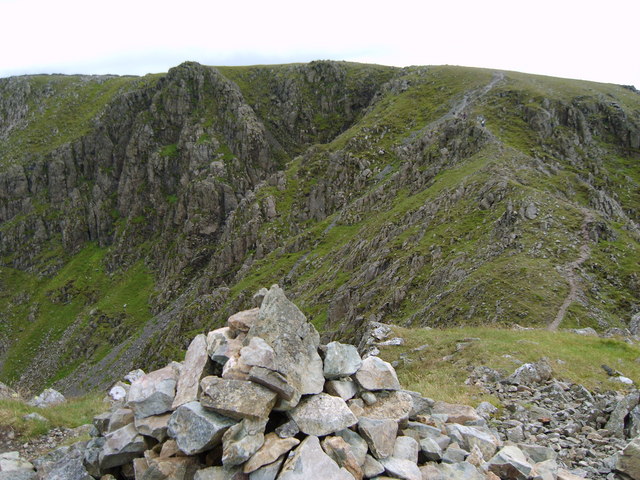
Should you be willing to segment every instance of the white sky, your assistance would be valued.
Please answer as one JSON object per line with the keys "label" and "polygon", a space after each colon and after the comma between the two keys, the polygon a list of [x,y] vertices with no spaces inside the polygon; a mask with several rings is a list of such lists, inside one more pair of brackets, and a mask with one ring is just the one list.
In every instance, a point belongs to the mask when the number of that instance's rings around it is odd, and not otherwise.
{"label": "white sky", "polygon": [[640,86],[639,36],[640,0],[612,0],[596,2],[592,0],[385,0],[322,0],[311,2],[287,0],[173,0],[114,0],[97,2],[93,0],[0,0],[0,77],[32,73],[142,74],[165,71],[187,59],[210,65],[238,65],[303,62],[319,59],[345,60],[398,66],[451,64],[512,70],[549,75]]}

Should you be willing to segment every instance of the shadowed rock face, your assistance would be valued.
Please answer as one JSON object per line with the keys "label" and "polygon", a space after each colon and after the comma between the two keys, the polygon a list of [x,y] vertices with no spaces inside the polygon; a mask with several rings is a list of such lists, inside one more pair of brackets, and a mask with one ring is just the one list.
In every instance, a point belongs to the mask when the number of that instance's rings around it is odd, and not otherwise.
{"label": "shadowed rock face", "polygon": [[[231,313],[253,307],[251,297],[263,282],[280,282],[313,316],[327,340],[358,341],[368,321],[433,326],[472,323],[510,323],[540,325],[557,315],[570,265],[588,245],[591,257],[572,270],[573,299],[581,299],[589,325],[605,329],[630,319],[640,292],[640,277],[630,266],[638,255],[638,150],[640,143],[639,94],[620,87],[455,67],[413,67],[405,69],[335,62],[240,68],[213,68],[187,62],[162,75],[141,78],[123,77],[42,76],[0,79],[0,263],[28,274],[14,279],[14,272],[0,271],[0,285],[7,294],[0,298],[11,331],[0,337],[0,366],[10,379],[36,391],[62,371],[71,373],[54,386],[66,393],[105,386],[135,366],[156,370],[188,345],[192,332],[219,327]],[[62,268],[88,248],[100,249],[100,260],[86,272]],[[150,285],[144,298],[136,297],[139,269],[145,265]],[[30,330],[42,333],[21,343]],[[21,351],[25,343],[41,346]],[[33,329],[20,330],[27,319]]]}

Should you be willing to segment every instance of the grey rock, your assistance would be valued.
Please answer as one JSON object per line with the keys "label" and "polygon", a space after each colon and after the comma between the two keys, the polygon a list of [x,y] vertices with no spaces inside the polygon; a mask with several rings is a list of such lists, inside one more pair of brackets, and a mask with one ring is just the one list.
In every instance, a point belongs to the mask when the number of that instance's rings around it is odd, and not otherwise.
{"label": "grey rock", "polygon": [[251,420],[245,419],[237,424],[230,427],[224,434],[222,440],[223,449],[222,458],[222,462],[225,467],[241,465],[254,455],[262,446],[265,440],[264,431],[267,423],[267,419],[261,420]]}
{"label": "grey rock", "polygon": [[[248,338],[256,336],[262,338],[275,352],[278,364],[278,371],[283,374],[300,395],[316,394],[322,392],[324,386],[323,363],[318,353],[319,341],[319,334],[295,305],[286,298],[282,289],[274,284],[265,296],[259,311],[257,322],[253,325],[247,334]],[[291,403],[289,407],[294,408],[295,404]]]}
{"label": "grey rock", "polygon": [[359,434],[350,429],[347,429],[336,432],[336,435],[341,437],[348,443],[351,448],[351,451],[354,455],[359,465],[363,464],[369,448],[366,440],[362,438]]}
{"label": "grey rock", "polygon": [[325,390],[331,395],[337,396],[341,398],[346,401],[352,398],[356,395],[357,391],[357,384],[350,379],[345,379],[343,380],[330,380],[325,383]]}
{"label": "grey rock", "polygon": [[300,396],[293,386],[290,385],[285,376],[275,371],[257,366],[255,366],[250,369],[248,376],[248,380],[263,386],[276,393],[277,393],[280,398],[286,401],[289,401]]}
{"label": "grey rock", "polygon": [[217,413],[205,410],[198,402],[190,402],[179,407],[171,416],[168,422],[168,435],[176,440],[177,444],[181,451],[188,455],[192,455],[209,449],[221,443],[223,435],[227,429],[236,424],[236,420],[221,415]]}
{"label": "grey rock", "polygon": [[379,419],[392,419],[399,423],[403,423],[407,422],[411,413],[413,406],[412,397],[407,393],[403,391],[381,391],[376,394],[377,401],[373,405],[363,405],[362,416]]}
{"label": "grey rock", "polygon": [[358,420],[348,407],[344,400],[338,397],[333,396],[323,393],[310,396],[302,400],[295,408],[288,412],[290,416],[296,423],[301,431],[307,435],[324,436],[342,430],[355,424]]}
{"label": "grey rock", "polygon": [[326,379],[332,380],[350,376],[358,371],[362,365],[362,361],[355,346],[341,343],[335,341],[328,344],[327,345],[324,361],[324,375]]}
{"label": "grey rock", "polygon": [[[168,458],[162,457],[156,458],[147,458],[147,467],[140,480],[188,480],[193,478],[199,466],[197,460],[192,457],[172,457]],[[222,477],[225,479],[234,477]],[[136,474],[136,479],[138,478]]]}
{"label": "grey rock", "polygon": [[297,425],[294,420],[289,420],[275,429],[275,433],[281,438],[288,438],[296,436],[300,431]]}
{"label": "grey rock", "polygon": [[521,443],[517,445],[520,449],[531,462],[536,463],[544,462],[548,460],[555,460],[557,457],[557,453],[552,448],[539,445],[525,444]]}
{"label": "grey rock", "polygon": [[207,337],[203,334],[198,334],[191,342],[187,350],[184,363],[177,382],[176,393],[171,408],[176,409],[181,405],[189,402],[198,400],[200,392],[200,381],[210,373],[210,359],[208,355],[207,344]]}
{"label": "grey rock", "polygon": [[452,464],[463,462],[470,453],[461,448],[457,447],[455,442],[447,447],[444,451],[442,455],[442,462]]}
{"label": "grey rock", "polygon": [[616,465],[616,471],[620,472],[630,477],[631,479],[636,480],[640,479],[640,437],[636,437],[627,444],[618,458]]}
{"label": "grey rock", "polygon": [[48,419],[42,415],[36,412],[32,412],[22,417],[23,419],[31,421],[48,422]]}
{"label": "grey rock", "polygon": [[640,391],[635,391],[624,397],[621,401],[617,403],[608,420],[605,426],[605,429],[611,432],[615,436],[619,438],[625,438],[625,420],[630,413],[640,402]]}
{"label": "grey rock", "polygon": [[422,475],[416,463],[409,460],[396,458],[397,457],[391,457],[379,459],[379,461],[384,467],[387,473],[388,473],[394,477],[405,480],[422,480]]}
{"label": "grey rock", "polygon": [[534,464],[534,469],[531,475],[537,480],[556,480],[558,471],[558,465],[556,461],[551,459],[540,462]]}
{"label": "grey rock", "polygon": [[505,380],[505,383],[516,385],[532,385],[541,383],[552,378],[553,372],[548,360],[544,358],[535,363],[526,363],[517,368],[515,372]]}
{"label": "grey rock", "polygon": [[111,412],[104,412],[94,417],[92,422],[94,426],[97,430],[100,435],[101,435],[107,432],[109,427],[109,423],[111,418]]}
{"label": "grey rock", "polygon": [[338,466],[345,469],[357,480],[361,480],[363,476],[362,468],[352,451],[350,446],[341,436],[328,436],[322,440],[321,445],[323,450],[331,459],[335,461]]}
{"label": "grey rock", "polygon": [[19,470],[10,471],[4,472],[0,472],[0,480],[38,480],[38,475],[34,470],[26,469],[21,469]]}
{"label": "grey rock", "polygon": [[419,457],[424,459],[427,461],[431,461],[438,462],[442,460],[443,454],[443,448],[432,438],[425,438],[421,439],[419,443],[420,449]]}
{"label": "grey rock", "polygon": [[132,383],[140,378],[145,375],[145,372],[141,369],[136,369],[129,372],[124,376],[124,380],[127,382]]}
{"label": "grey rock", "polygon": [[240,356],[242,360],[246,365],[254,367],[261,367],[272,370],[277,369],[276,360],[276,356],[274,351],[264,340],[259,337],[250,337],[249,344],[241,348],[240,352]]}
{"label": "grey rock", "polygon": [[83,464],[87,472],[94,477],[99,477],[101,473],[100,462],[100,455],[107,439],[103,437],[92,438],[87,444],[83,454]]}
{"label": "grey rock", "polygon": [[0,453],[0,472],[12,471],[25,469],[29,470],[33,470],[34,466],[29,462],[21,458],[19,452],[15,451]]}
{"label": "grey rock", "polygon": [[477,413],[482,417],[486,419],[490,418],[493,415],[498,411],[497,407],[488,402],[483,401],[475,409]]}
{"label": "grey rock", "polygon": [[145,436],[151,437],[155,439],[159,442],[163,442],[168,436],[167,430],[168,426],[168,422],[171,416],[171,413],[167,413],[162,415],[148,417],[135,419],[134,422],[135,427],[139,433]]}
{"label": "grey rock", "polygon": [[127,396],[127,405],[133,410],[135,417],[140,418],[161,414],[170,411],[175,395],[175,390],[179,374],[179,370],[174,365],[170,365],[161,369],[151,372],[134,381]]}
{"label": "grey rock", "polygon": [[514,480],[527,480],[530,476],[534,467],[529,464],[523,452],[518,448],[514,446],[505,446],[492,458],[488,462],[488,470],[494,473],[503,479]]}
{"label": "grey rock", "polygon": [[430,414],[433,407],[435,403],[433,399],[421,396],[418,392],[416,392],[405,390],[401,390],[410,395],[412,400],[413,405],[410,414],[410,418],[415,418],[420,415]]}
{"label": "grey rock", "polygon": [[53,389],[49,388],[43,391],[40,395],[36,396],[27,403],[29,405],[35,407],[41,408],[45,408],[53,406],[62,404],[66,401],[65,397],[59,392]]}
{"label": "grey rock", "polygon": [[389,419],[382,420],[363,417],[358,420],[358,429],[360,434],[366,441],[373,456],[378,459],[389,457],[393,454],[398,426],[396,421]]}
{"label": "grey rock", "polygon": [[364,401],[366,405],[372,405],[376,403],[377,402],[377,398],[373,392],[367,391],[363,391],[360,396],[360,398]]}
{"label": "grey rock", "polygon": [[126,426],[111,433],[106,436],[106,441],[100,455],[100,466],[101,470],[105,470],[122,465],[129,462],[134,458],[141,455],[148,447],[143,437],[136,430],[132,422]]}
{"label": "grey rock", "polygon": [[235,340],[235,334],[230,327],[223,327],[208,333],[207,337],[208,353],[212,361],[220,365],[225,365],[229,359],[239,353],[242,346],[240,341]]}
{"label": "grey rock", "polygon": [[111,415],[109,422],[108,432],[112,432],[121,428],[133,422],[134,418],[133,411],[128,408],[117,408]]}
{"label": "grey rock", "polygon": [[396,439],[392,456],[399,459],[403,459],[408,460],[414,463],[417,463],[420,449],[420,445],[415,439],[408,436],[398,436]]}
{"label": "grey rock", "polygon": [[362,361],[362,365],[355,375],[356,380],[364,389],[373,391],[380,390],[400,390],[400,385],[395,371],[391,364],[375,356],[371,356]]}
{"label": "grey rock", "polygon": [[367,454],[363,463],[362,468],[363,476],[366,478],[372,478],[376,476],[380,475],[386,471],[383,465],[373,457],[371,455]]}
{"label": "grey rock", "polygon": [[285,460],[285,456],[283,455],[274,462],[263,466],[249,474],[249,480],[275,480]]}
{"label": "grey rock", "polygon": [[477,446],[485,459],[492,458],[501,442],[492,434],[474,427],[465,426],[457,424],[451,424],[447,426],[447,431],[452,440],[458,443],[458,445],[470,453],[473,446]]}
{"label": "grey rock", "polygon": [[345,469],[338,466],[329,456],[324,453],[316,436],[308,436],[296,449],[293,455],[286,460],[278,477],[278,480],[324,480],[329,478],[333,480],[354,480],[352,475]]}
{"label": "grey rock", "polygon": [[481,420],[482,418],[473,407],[464,405],[452,404],[440,401],[436,401],[432,409],[432,414],[437,415],[446,415],[447,422],[462,424],[469,422]]}
{"label": "grey rock", "polygon": [[471,464],[464,461],[463,462],[435,464],[431,464],[420,467],[423,477],[423,478],[436,480],[487,480],[487,477]]}
{"label": "grey rock", "polygon": [[267,288],[262,287],[252,298],[255,307],[259,308],[262,304],[264,298],[268,292]]}
{"label": "grey rock", "polygon": [[204,377],[201,383],[203,393],[200,400],[203,407],[223,415],[240,420],[246,418],[255,420],[267,418],[277,399],[277,394],[271,390],[250,381],[223,379],[214,376]]}
{"label": "grey rock", "polygon": [[234,314],[229,317],[227,323],[230,328],[237,331],[242,332],[248,332],[253,325],[257,322],[259,309],[258,308],[254,308],[249,310],[238,312]]}
{"label": "grey rock", "polygon": [[263,444],[251,457],[245,464],[243,468],[244,473],[250,473],[255,471],[266,465],[270,465],[277,461],[277,459],[283,456],[300,443],[300,439],[292,438],[281,439],[274,432],[265,434]]}
{"label": "grey rock", "polygon": [[47,476],[47,480],[94,480],[92,476],[87,471],[83,463],[82,457],[78,455],[70,457],[66,457],[62,460],[56,463],[56,464],[49,472]]}

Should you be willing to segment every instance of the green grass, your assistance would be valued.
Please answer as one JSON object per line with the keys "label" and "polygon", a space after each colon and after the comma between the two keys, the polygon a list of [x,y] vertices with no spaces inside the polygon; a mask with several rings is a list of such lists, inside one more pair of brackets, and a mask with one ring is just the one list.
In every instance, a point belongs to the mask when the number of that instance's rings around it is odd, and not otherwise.
{"label": "green grass", "polygon": [[[566,332],[549,332],[545,330],[530,330],[524,331],[479,327],[440,329],[410,329],[394,327],[395,334],[405,339],[405,346],[381,347],[381,357],[388,361],[401,360],[396,372],[404,388],[417,391],[428,397],[449,402],[475,405],[485,400],[496,402],[494,397],[487,396],[476,387],[463,384],[469,374],[469,368],[476,366],[486,366],[510,374],[519,366],[513,359],[523,363],[535,362],[546,356],[552,366],[555,378],[580,384],[590,389],[600,391],[624,388],[621,384],[611,382],[600,365],[605,364],[619,371],[636,382],[640,382],[640,364],[636,361],[640,356],[640,348],[629,345],[620,339],[607,339],[596,337],[588,337]],[[459,351],[456,351],[456,345],[470,338],[476,338]],[[430,346],[417,353],[412,350],[426,344]],[[411,360],[405,363],[401,359],[401,353]]]}
{"label": "green grass", "polygon": [[[63,404],[46,408],[40,408],[32,407],[19,400],[0,400],[0,425],[13,428],[18,435],[18,441],[25,442],[35,437],[48,433],[50,429],[58,427],[73,428],[92,422],[94,416],[108,409],[109,405],[103,401],[104,393],[95,393],[84,397],[70,398]],[[24,416],[31,413],[37,413],[45,417],[48,421],[24,420]]]}

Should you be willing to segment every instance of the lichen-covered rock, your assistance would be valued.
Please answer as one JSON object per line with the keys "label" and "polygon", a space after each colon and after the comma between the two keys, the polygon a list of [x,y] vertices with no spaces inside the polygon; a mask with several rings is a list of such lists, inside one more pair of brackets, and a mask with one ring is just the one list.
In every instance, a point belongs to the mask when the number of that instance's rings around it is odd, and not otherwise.
{"label": "lichen-covered rock", "polygon": [[361,366],[355,375],[356,380],[364,389],[371,390],[398,390],[401,388],[395,370],[390,363],[386,362],[379,358],[374,356],[370,356],[363,360]]}
{"label": "lichen-covered rock", "polygon": [[149,373],[139,378],[133,382],[127,396],[127,405],[133,410],[134,414],[137,418],[142,418],[167,412],[171,410],[172,404],[175,397],[175,391],[178,378],[180,371],[173,365],[168,366]]}
{"label": "lichen-covered rock", "polygon": [[277,394],[271,390],[250,381],[223,379],[214,376],[204,377],[201,383],[203,393],[200,399],[200,404],[205,408],[226,416],[240,420],[244,418],[255,420],[267,418],[277,399]]}
{"label": "lichen-covered rock", "polygon": [[59,392],[53,389],[49,388],[44,390],[41,394],[35,397],[28,402],[27,401],[28,405],[41,408],[45,408],[61,404],[66,401],[65,397]]}
{"label": "lichen-covered rock", "polygon": [[175,396],[171,408],[174,409],[185,403],[198,400],[200,391],[200,381],[209,374],[209,366],[210,360],[207,348],[207,340],[205,334],[199,334],[191,342],[187,350],[182,368],[177,383]]}
{"label": "lichen-covered rock", "polygon": [[324,377],[330,380],[347,377],[357,372],[362,365],[362,361],[355,346],[341,343],[333,341],[327,344],[324,362]]}
{"label": "lichen-covered rock", "polygon": [[354,480],[353,476],[345,469],[340,467],[322,450],[319,440],[316,436],[307,436],[296,449],[293,455],[286,460],[278,477],[279,480],[324,480],[328,479],[337,480]]}
{"label": "lichen-covered rock", "polygon": [[287,412],[302,432],[308,435],[323,436],[342,430],[355,424],[358,420],[341,398],[323,393],[304,398],[293,410]]}

